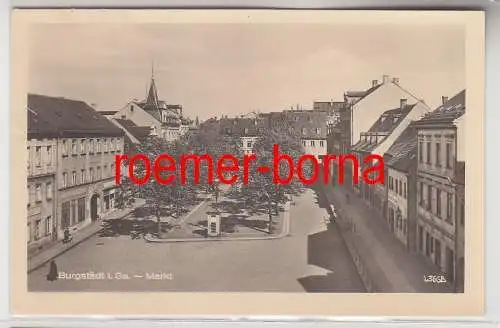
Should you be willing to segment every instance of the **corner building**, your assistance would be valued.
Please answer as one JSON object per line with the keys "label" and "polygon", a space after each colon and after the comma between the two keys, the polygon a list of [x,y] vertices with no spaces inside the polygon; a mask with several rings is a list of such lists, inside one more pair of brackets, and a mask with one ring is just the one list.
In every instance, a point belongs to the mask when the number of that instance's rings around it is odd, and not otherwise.
{"label": "corner building", "polygon": [[58,239],[62,238],[65,227],[75,231],[97,220],[98,216],[106,214],[114,210],[114,202],[116,187],[114,180],[114,155],[123,153],[124,132],[84,102],[69,99],[29,94],[28,99],[28,107],[36,114],[39,119],[47,124],[57,136],[56,151],[56,188],[55,192],[56,216],[57,220],[53,229]]}

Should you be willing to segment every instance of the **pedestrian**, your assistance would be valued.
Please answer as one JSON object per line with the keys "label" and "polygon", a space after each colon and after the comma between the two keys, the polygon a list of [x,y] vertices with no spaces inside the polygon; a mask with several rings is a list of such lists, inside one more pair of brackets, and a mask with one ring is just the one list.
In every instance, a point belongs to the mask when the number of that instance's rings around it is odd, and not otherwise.
{"label": "pedestrian", "polygon": [[50,262],[49,271],[47,275],[47,280],[52,282],[58,279],[58,271],[57,266],[54,260],[53,260]]}

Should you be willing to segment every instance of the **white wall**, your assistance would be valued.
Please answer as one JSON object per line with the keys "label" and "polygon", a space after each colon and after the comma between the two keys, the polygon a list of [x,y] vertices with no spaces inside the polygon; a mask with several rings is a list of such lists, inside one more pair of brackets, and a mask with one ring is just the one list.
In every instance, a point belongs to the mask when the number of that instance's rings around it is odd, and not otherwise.
{"label": "white wall", "polygon": [[352,137],[351,146],[355,145],[360,139],[360,133],[368,131],[369,129],[384,112],[391,109],[400,108],[400,99],[407,99],[408,105],[417,102],[418,100],[393,82],[387,82],[381,86],[371,94],[366,97],[353,106],[352,120],[351,124],[352,128]]}
{"label": "white wall", "polygon": [[161,123],[151,115],[144,110],[133,102],[129,102],[126,106],[113,115],[114,118],[121,119],[126,119],[131,121],[138,126],[146,126],[150,127],[154,125],[158,134],[161,130]]}

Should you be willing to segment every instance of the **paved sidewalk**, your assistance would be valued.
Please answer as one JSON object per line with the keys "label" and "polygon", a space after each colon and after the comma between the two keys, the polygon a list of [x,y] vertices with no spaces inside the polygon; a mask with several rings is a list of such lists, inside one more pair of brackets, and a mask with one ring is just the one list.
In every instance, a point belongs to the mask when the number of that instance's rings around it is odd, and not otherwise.
{"label": "paved sidewalk", "polygon": [[358,197],[351,193],[349,205],[345,203],[347,190],[343,186],[324,186],[328,200],[350,217],[356,228],[356,234],[361,237],[356,239],[359,256],[371,274],[371,281],[384,292],[431,292],[435,293],[452,292],[452,287],[447,284],[433,284],[424,281],[424,275],[440,275],[436,268],[421,260],[418,255],[408,252],[400,242],[394,237],[383,223],[383,219],[378,213],[371,209]]}
{"label": "paved sidewalk", "polygon": [[[96,221],[76,231],[72,232],[73,239],[70,243],[64,244],[60,241],[48,248],[36,254],[28,259],[28,273],[29,273],[39,268],[58,256],[98,233],[101,229],[101,221]],[[132,207],[110,213],[110,214],[103,217],[103,219],[116,219],[125,217],[135,209],[143,205],[145,201],[139,200]]]}

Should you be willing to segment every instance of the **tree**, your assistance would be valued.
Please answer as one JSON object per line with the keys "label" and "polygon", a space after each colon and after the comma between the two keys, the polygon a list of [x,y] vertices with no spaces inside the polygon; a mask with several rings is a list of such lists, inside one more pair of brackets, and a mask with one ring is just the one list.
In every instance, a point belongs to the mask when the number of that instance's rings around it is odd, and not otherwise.
{"label": "tree", "polygon": [[[253,199],[261,199],[266,200],[268,204],[269,222],[269,232],[271,232],[272,226],[272,204],[274,203],[274,213],[278,216],[279,204],[286,201],[286,195],[294,193],[303,185],[293,176],[291,182],[284,184],[279,184],[275,183],[272,170],[274,163],[274,156],[275,144],[279,149],[279,153],[288,155],[293,159],[294,165],[303,153],[303,148],[301,142],[300,136],[294,128],[293,124],[283,115],[269,121],[269,128],[264,131],[259,139],[254,146],[254,151],[256,155],[256,161],[250,174],[249,184],[245,190]],[[283,178],[288,177],[289,171],[293,168],[281,163],[277,169],[278,175]],[[302,173],[306,176],[310,175],[311,169],[309,165],[304,165]],[[267,167],[271,170],[267,172],[258,171],[262,167]]]}
{"label": "tree", "polygon": [[[185,207],[194,197],[195,191],[189,179],[186,184],[179,183],[178,178],[180,156],[185,152],[187,147],[182,140],[170,142],[151,135],[138,146],[138,152],[149,159],[149,163],[139,160],[134,163],[134,176],[139,180],[144,179],[149,169],[150,178],[142,184],[132,184],[133,194],[139,194],[145,201],[145,208],[156,218],[158,226],[158,234],[160,237],[162,230],[161,217],[168,216],[175,217],[179,217],[182,211]],[[163,154],[169,154],[174,161],[172,165],[176,168],[175,172],[167,171],[159,171],[156,177],[153,168],[156,159]],[[169,166],[168,160],[162,160],[160,165]],[[191,176],[192,172],[187,168],[186,175]],[[126,179],[123,179],[125,183],[122,188],[126,188],[127,184]],[[149,168],[145,166],[149,164]]]}

